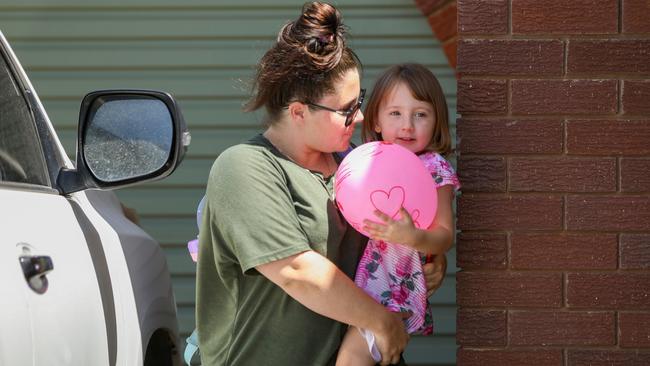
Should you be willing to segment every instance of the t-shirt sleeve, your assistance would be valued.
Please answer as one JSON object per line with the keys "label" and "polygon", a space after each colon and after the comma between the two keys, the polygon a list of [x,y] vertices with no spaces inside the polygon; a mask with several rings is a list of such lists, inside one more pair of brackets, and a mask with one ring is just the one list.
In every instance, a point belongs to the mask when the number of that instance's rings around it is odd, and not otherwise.
{"label": "t-shirt sleeve", "polygon": [[460,183],[455,171],[451,164],[439,154],[434,154],[431,160],[429,160],[427,165],[430,172],[431,173],[437,187],[441,187],[447,185],[452,185],[455,191],[460,189]]}
{"label": "t-shirt sleeve", "polygon": [[276,161],[262,150],[238,145],[223,152],[215,162],[210,173],[207,190],[207,204],[209,208],[209,223],[215,245],[224,245],[235,256],[243,272],[251,274],[250,270],[259,265],[282,259],[311,249],[306,236],[300,225],[286,182],[284,172]]}

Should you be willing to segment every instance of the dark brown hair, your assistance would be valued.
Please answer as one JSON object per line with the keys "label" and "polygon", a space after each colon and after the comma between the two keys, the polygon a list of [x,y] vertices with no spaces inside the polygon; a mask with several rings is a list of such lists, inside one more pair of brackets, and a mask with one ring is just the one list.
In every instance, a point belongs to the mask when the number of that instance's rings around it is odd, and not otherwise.
{"label": "dark brown hair", "polygon": [[335,82],[341,79],[347,71],[354,68],[361,69],[361,64],[357,56],[346,44],[346,31],[340,12],[331,5],[319,2],[304,3],[301,15],[295,20],[284,25],[278,35],[276,43],[266,52],[257,66],[257,71],[253,86],[253,94],[245,107],[245,111],[253,111],[265,106],[269,119],[268,123],[272,123],[287,105],[294,101],[315,103],[325,95],[335,91]]}
{"label": "dark brown hair", "polygon": [[406,63],[392,66],[383,72],[376,81],[364,112],[364,121],[362,129],[362,138],[364,142],[382,140],[381,134],[375,131],[378,117],[379,106],[394,89],[399,82],[404,82],[409,88],[413,97],[418,100],[432,104],[434,108],[435,122],[432,136],[426,150],[433,151],[445,156],[452,152],[451,143],[451,138],[448,119],[448,110],[444,94],[440,85],[433,73],[421,64]]}

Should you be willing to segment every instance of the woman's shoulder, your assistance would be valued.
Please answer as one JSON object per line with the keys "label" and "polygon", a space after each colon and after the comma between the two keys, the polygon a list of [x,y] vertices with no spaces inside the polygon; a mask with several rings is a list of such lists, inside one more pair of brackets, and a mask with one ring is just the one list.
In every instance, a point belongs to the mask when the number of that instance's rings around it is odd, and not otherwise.
{"label": "woman's shoulder", "polygon": [[265,140],[261,135],[257,135],[247,141],[229,147],[219,154],[215,161],[217,163],[229,163],[236,162],[240,164],[245,163],[250,160],[255,161],[273,160],[274,155],[272,152],[272,146],[268,145]]}
{"label": "woman's shoulder", "polygon": [[266,145],[263,140],[256,136],[245,142],[234,145],[229,147],[219,154],[212,165],[211,175],[217,172],[220,174],[230,174],[243,175],[268,172],[270,168],[278,168],[277,157],[273,153],[270,146]]}

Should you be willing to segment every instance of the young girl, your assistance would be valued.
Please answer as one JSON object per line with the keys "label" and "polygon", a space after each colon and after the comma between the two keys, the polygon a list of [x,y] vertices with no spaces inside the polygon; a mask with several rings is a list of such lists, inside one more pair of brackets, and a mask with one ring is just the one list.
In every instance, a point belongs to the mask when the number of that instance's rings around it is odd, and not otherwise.
{"label": "young girl", "polygon": [[[416,228],[410,215],[403,208],[399,219],[395,220],[379,211],[375,212],[378,218],[377,222],[364,220],[364,229],[372,236],[358,265],[355,283],[377,300],[394,312],[407,311],[413,313],[406,322],[407,331],[412,334],[432,334],[433,326],[422,275],[422,263],[432,255],[444,254],[452,244],[454,236],[452,205],[454,190],[459,188],[459,181],[452,167],[443,157],[451,152],[451,138],[449,130],[447,106],[442,89],[434,75],[421,64],[401,64],[389,68],[378,78],[366,108],[362,134],[364,142],[380,140],[398,144],[418,155],[436,183],[438,195],[438,204],[436,216],[431,226],[426,231]],[[339,350],[337,365],[373,365],[379,360],[372,333],[350,327]]]}

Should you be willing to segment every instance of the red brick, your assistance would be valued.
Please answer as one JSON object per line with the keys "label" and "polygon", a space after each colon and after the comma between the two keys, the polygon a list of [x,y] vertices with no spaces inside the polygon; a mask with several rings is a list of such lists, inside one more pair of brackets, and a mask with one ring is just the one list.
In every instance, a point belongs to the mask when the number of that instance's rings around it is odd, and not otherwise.
{"label": "red brick", "polygon": [[458,235],[456,244],[457,266],[463,269],[505,269],[507,265],[507,239],[506,234],[494,233],[481,233],[463,232]]}
{"label": "red brick", "polygon": [[650,230],[650,196],[575,196],[567,196],[566,219],[568,230],[626,231]]}
{"label": "red brick", "polygon": [[574,0],[570,1],[560,0],[548,0],[544,1],[534,0],[512,0],[512,26],[513,34],[614,34],[618,33],[618,0]]}
{"label": "red brick", "polygon": [[600,40],[596,41],[588,40],[570,40],[568,46],[568,54],[567,69],[568,73],[587,74],[594,76],[598,74],[624,73],[629,74],[650,74],[650,40]]}
{"label": "red brick", "polygon": [[511,267],[517,269],[616,269],[618,260],[618,240],[616,234],[570,234],[566,235],[552,234],[531,234],[513,233],[511,237],[511,246],[510,255]]}
{"label": "red brick", "polygon": [[568,366],[645,366],[650,365],[650,352],[642,351],[629,351],[607,350],[568,350]]}
{"label": "red brick", "polygon": [[566,297],[567,306],[578,308],[607,308],[620,310],[625,309],[643,309],[647,310],[650,305],[650,273],[618,273],[569,273],[567,276],[566,287]]}
{"label": "red brick", "polygon": [[617,112],[618,101],[617,80],[513,80],[511,84],[512,90],[511,110],[513,114],[613,114]]}
{"label": "red brick", "polygon": [[626,192],[646,192],[650,191],[650,158],[623,158],[620,163],[621,171],[621,191]]}
{"label": "red brick", "polygon": [[456,339],[458,344],[465,345],[490,346],[505,346],[507,334],[506,315],[506,311],[467,310],[462,309],[458,311],[457,324],[457,330]]}
{"label": "red brick", "polygon": [[487,157],[467,157],[461,156],[458,160],[458,176],[462,184],[462,192],[478,191],[483,192],[504,192],[506,188],[506,163],[504,158],[498,157],[493,158]]}
{"label": "red brick", "polygon": [[431,14],[428,18],[428,22],[431,28],[438,39],[442,41],[445,41],[457,35],[457,8],[455,2],[451,2],[439,10]]}
{"label": "red brick", "polygon": [[622,234],[620,238],[620,264],[623,269],[650,269],[650,234]]}
{"label": "red brick", "polygon": [[463,230],[514,230],[518,229],[529,230],[562,230],[562,213],[563,199],[558,196],[528,195],[504,196],[463,194],[458,201],[458,227]]}
{"label": "red brick", "polygon": [[464,118],[457,121],[458,147],[461,153],[492,154],[525,154],[529,153],[540,154],[562,154],[564,134],[562,120],[508,120],[468,119]]}
{"label": "red brick", "polygon": [[449,40],[448,40],[443,43],[443,50],[449,62],[449,64],[452,68],[456,69],[457,65],[457,49],[458,41],[456,37],[453,38]]}
{"label": "red brick", "polygon": [[503,114],[507,112],[507,84],[505,80],[459,80],[457,90],[458,90],[457,99],[457,112],[461,114]]}
{"label": "red brick", "polygon": [[616,158],[552,158],[512,158],[508,165],[509,191],[567,192],[616,192]]}
{"label": "red brick", "polygon": [[623,33],[650,33],[650,19],[647,14],[650,14],[650,2],[647,0],[622,0],[622,29]]}
{"label": "red brick", "polygon": [[650,120],[573,120],[567,122],[567,149],[569,154],[608,155],[650,155]]}
{"label": "red brick", "polygon": [[471,0],[458,0],[458,19],[459,25],[458,29],[459,33],[464,35],[471,34],[478,34],[482,35],[493,34],[504,34],[508,33],[508,2],[505,0],[479,1]]}
{"label": "red brick", "polygon": [[563,72],[564,56],[564,42],[556,40],[473,40],[462,40],[459,45],[458,54],[459,63],[458,70],[462,75],[479,75],[483,76],[494,75],[504,75],[509,76],[529,75],[537,77],[543,75],[561,76]]}
{"label": "red brick", "polygon": [[505,350],[481,349],[472,349],[461,347],[457,353],[457,359],[458,365],[467,366],[493,366],[516,365],[553,366],[563,366],[563,357],[562,350],[552,350],[530,349],[513,351]]}
{"label": "red brick", "polygon": [[560,307],[562,302],[562,273],[508,272],[497,271],[499,272],[458,272],[457,277],[457,302],[459,306],[508,307],[512,306],[527,307]]}
{"label": "red brick", "polygon": [[425,16],[429,15],[440,8],[446,3],[450,1],[448,0],[415,0],[416,5]]}
{"label": "red brick", "polygon": [[509,311],[509,329],[510,345],[520,346],[587,345],[613,345],[615,341],[615,313],[607,312],[528,311]]}
{"label": "red brick", "polygon": [[624,113],[630,115],[646,115],[650,114],[650,81],[646,80],[640,81],[634,80],[627,80],[623,82],[622,107]]}
{"label": "red brick", "polygon": [[650,348],[650,313],[631,313],[621,312],[619,315],[619,343],[621,347],[632,348]]}

